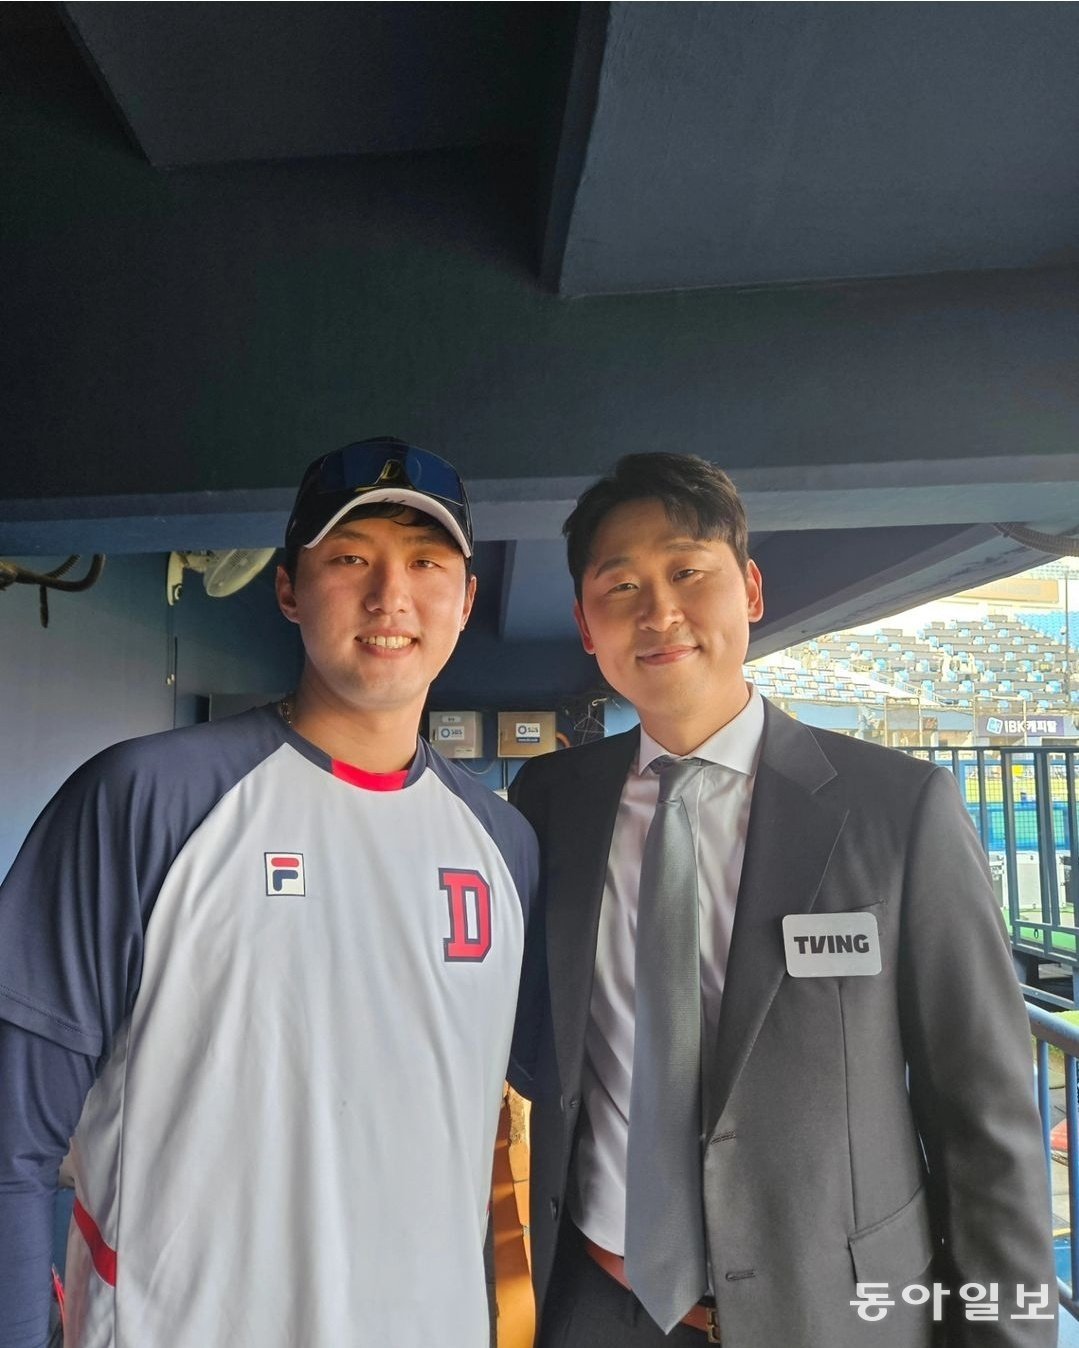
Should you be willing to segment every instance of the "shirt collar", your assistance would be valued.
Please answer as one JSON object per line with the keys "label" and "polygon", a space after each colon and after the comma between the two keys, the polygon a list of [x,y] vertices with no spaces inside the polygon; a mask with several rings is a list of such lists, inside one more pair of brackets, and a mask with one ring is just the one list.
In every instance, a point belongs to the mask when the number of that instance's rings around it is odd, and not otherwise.
{"label": "shirt collar", "polygon": [[[764,720],[763,700],[754,685],[747,685],[750,692],[748,703],[737,715],[684,757],[695,757],[720,766],[726,767],[751,778],[755,773],[763,734]],[[636,771],[642,775],[654,759],[669,752],[649,735],[642,725]]]}

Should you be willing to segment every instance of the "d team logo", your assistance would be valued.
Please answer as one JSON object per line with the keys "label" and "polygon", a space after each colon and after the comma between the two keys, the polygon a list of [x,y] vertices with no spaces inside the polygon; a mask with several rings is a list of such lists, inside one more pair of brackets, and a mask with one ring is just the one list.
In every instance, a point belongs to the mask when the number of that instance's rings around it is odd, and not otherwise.
{"label": "d team logo", "polygon": [[445,962],[483,962],[491,948],[492,940],[492,907],[490,885],[477,870],[439,868],[439,884],[448,901],[450,933],[443,941]]}
{"label": "d team logo", "polygon": [[294,852],[268,852],[264,854],[266,877],[266,892],[268,896],[283,895],[305,895],[304,870],[304,860],[302,854]]}

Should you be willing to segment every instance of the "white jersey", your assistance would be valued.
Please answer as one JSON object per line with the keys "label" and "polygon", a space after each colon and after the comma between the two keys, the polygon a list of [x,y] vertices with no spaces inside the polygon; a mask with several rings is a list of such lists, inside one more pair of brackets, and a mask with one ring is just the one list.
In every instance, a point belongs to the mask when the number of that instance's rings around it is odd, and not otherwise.
{"label": "white jersey", "polygon": [[[410,772],[379,779],[332,762],[262,709],[226,723],[119,745],[76,774],[51,807],[56,827],[78,832],[52,843],[79,851],[68,883],[79,893],[59,908],[58,920],[79,926],[59,941],[52,988],[38,983],[24,994],[63,1043],[104,1054],[73,1142],[78,1205],[68,1251],[68,1343],[76,1348],[409,1348],[437,1340],[451,1348],[483,1348],[489,1338],[482,1255],[495,1133],[518,985],[527,901],[536,877],[535,839],[519,815],[422,744]],[[23,1006],[21,1021],[0,993],[0,1014],[36,1029]]]}

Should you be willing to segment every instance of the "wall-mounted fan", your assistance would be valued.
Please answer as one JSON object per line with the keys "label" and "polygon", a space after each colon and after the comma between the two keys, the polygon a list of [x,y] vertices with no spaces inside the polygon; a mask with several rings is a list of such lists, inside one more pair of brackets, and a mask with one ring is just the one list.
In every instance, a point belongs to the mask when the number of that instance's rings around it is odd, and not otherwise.
{"label": "wall-mounted fan", "polygon": [[175,604],[182,596],[184,570],[192,570],[202,574],[205,592],[212,597],[225,597],[233,594],[249,583],[269,562],[276,552],[275,548],[263,549],[237,549],[197,552],[172,552],[169,557],[167,577],[167,597],[169,605]]}

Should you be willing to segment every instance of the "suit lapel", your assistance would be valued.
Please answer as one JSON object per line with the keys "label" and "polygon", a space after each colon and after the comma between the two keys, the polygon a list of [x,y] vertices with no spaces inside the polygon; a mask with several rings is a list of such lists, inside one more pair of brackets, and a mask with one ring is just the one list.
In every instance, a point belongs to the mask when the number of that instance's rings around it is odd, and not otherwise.
{"label": "suit lapel", "polygon": [[755,1042],[765,1016],[786,972],[781,920],[787,913],[807,913],[813,908],[823,875],[848,812],[834,792],[821,791],[837,774],[813,735],[804,727],[766,702],[764,737],[754,787],[744,861],[724,989],[712,1072],[705,1072],[707,1134],[711,1133]]}
{"label": "suit lapel", "polygon": [[557,995],[552,996],[552,1022],[560,1082],[566,1090],[576,1089],[582,1067],[597,946],[598,924],[612,836],[624,781],[640,740],[637,728],[611,738],[582,758],[589,758],[560,784],[560,795],[551,804],[551,834],[547,844],[548,872],[546,886],[547,953],[549,967],[558,971]]}

